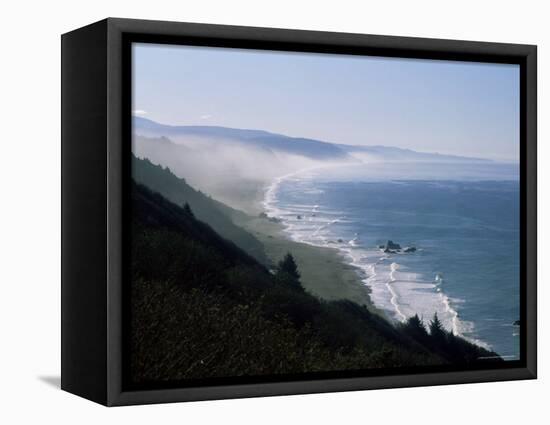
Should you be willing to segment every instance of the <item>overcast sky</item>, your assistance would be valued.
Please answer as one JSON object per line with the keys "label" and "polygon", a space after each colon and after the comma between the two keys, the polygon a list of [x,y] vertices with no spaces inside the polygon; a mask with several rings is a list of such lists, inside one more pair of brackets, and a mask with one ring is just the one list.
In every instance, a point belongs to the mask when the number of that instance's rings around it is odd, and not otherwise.
{"label": "overcast sky", "polygon": [[400,59],[319,54],[145,44],[134,44],[133,51],[133,113],[164,124],[181,125],[213,125],[237,128],[260,129],[292,136],[312,138],[336,143],[393,146],[421,151],[447,153],[496,159],[517,160],[519,156],[519,66],[511,65]]}

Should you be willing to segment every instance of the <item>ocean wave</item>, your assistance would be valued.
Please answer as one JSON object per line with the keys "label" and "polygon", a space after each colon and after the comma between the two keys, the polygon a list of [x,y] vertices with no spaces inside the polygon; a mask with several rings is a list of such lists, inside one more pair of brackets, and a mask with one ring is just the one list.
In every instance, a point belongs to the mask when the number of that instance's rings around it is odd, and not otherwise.
{"label": "ocean wave", "polygon": [[437,273],[431,278],[411,270],[407,266],[398,263],[394,260],[408,254],[387,254],[376,248],[363,247],[358,232],[351,239],[338,234],[338,229],[333,230],[333,225],[344,222],[346,217],[342,212],[323,207],[318,203],[281,203],[278,198],[278,193],[282,183],[295,178],[299,172],[276,178],[266,190],[264,198],[264,207],[268,215],[280,218],[285,231],[292,240],[316,246],[327,247],[339,250],[347,263],[355,267],[360,275],[363,282],[370,290],[370,297],[375,306],[386,312],[392,320],[402,323],[416,314],[427,324],[436,313],[444,328],[486,349],[491,349],[490,345],[474,337],[474,323],[461,318],[456,308],[463,300],[452,300],[443,290],[444,278],[442,273]]}
{"label": "ocean wave", "polygon": [[359,236],[356,232],[354,236],[348,243],[348,244],[354,247],[358,246],[359,244]]}
{"label": "ocean wave", "polygon": [[401,306],[398,301],[398,295],[392,285],[396,282],[395,273],[399,266],[397,263],[391,263],[390,268],[389,280],[385,283],[391,295],[390,302],[394,308],[395,311],[400,320],[403,322],[407,320],[407,316],[401,311]]}

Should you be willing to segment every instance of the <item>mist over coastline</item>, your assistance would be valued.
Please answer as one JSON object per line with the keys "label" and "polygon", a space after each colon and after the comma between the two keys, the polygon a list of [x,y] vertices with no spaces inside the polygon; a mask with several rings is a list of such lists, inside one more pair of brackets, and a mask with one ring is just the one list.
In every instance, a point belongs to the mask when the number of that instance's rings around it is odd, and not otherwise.
{"label": "mist over coastline", "polygon": [[132,43],[132,87],[131,194],[130,377],[134,383],[152,382],[166,384],[198,379],[269,376],[348,371],[384,374],[388,371],[461,370],[503,366],[504,361],[519,359],[519,186],[520,82],[518,65],[336,54]]}
{"label": "mist over coastline", "polygon": [[141,117],[134,117],[134,133],[132,149],[136,156],[148,158],[153,162],[170,168],[176,175],[186,178],[191,184],[237,208],[248,208],[241,198],[242,193],[235,193],[234,188],[236,184],[250,196],[261,198],[263,190],[276,178],[307,169],[340,167],[346,165],[346,171],[339,174],[341,178],[350,180],[365,179],[377,180],[400,179],[468,180],[519,179],[519,165],[514,162],[498,162],[481,158],[476,158],[420,152],[388,146],[353,146],[275,134],[260,130],[248,130],[201,126],[174,126],[159,124]]}
{"label": "mist over coastline", "polygon": [[[263,213],[282,224],[288,237],[294,241],[339,250],[346,262],[357,269],[376,306],[399,324],[416,313],[427,320],[436,312],[446,329],[487,349],[506,347],[504,355],[514,359],[518,355],[513,343],[508,344],[506,334],[488,343],[487,328],[494,334],[501,329],[480,324],[477,313],[468,314],[467,297],[454,296],[444,267],[439,271],[432,270],[431,265],[422,263],[437,260],[430,257],[430,251],[441,247],[418,246],[416,258],[392,255],[381,252],[377,245],[391,238],[414,245],[423,245],[419,234],[407,240],[406,234],[399,231],[399,223],[391,224],[386,236],[376,231],[376,216],[369,208],[372,191],[373,186],[358,191],[362,184],[379,184],[388,198],[385,207],[390,215],[395,208],[410,209],[411,218],[425,213],[411,200],[409,207],[398,204],[391,197],[400,197],[431,187],[425,195],[426,207],[435,211],[447,209],[440,202],[452,202],[454,197],[501,190],[500,182],[519,182],[519,163],[421,152],[385,146],[353,146],[275,134],[261,130],[248,130],[201,126],[167,126],[135,116],[134,123],[133,153],[168,168],[174,173],[210,196],[251,215]],[[342,200],[339,205],[322,205],[323,185],[351,191],[350,197],[366,197],[359,213],[346,209]],[[511,325],[519,313],[513,309],[492,320],[500,326]],[[429,198],[443,189],[449,192],[439,201]],[[469,279],[468,274],[455,273],[457,279]],[[517,339],[517,328],[511,328],[512,341]],[[401,185],[410,191],[394,190]],[[289,204],[288,196],[298,197]],[[461,247],[456,245],[457,259]],[[417,229],[422,229],[423,223],[417,223]],[[457,215],[454,220],[463,220]]]}

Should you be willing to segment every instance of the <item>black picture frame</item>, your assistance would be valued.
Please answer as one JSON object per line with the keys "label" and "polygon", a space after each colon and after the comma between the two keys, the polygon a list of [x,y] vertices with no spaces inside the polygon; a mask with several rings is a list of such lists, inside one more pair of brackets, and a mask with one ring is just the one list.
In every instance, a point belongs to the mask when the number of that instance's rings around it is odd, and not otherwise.
{"label": "black picture frame", "polygon": [[[276,29],[109,18],[62,35],[62,389],[105,405],[121,405],[294,394],[527,379],[537,377],[537,206],[536,195],[537,81],[537,46],[524,45]],[[132,42],[143,42],[342,54],[520,64],[520,215],[521,219],[520,360],[507,363],[505,367],[462,370],[438,368],[382,374],[337,373],[267,379],[229,379],[199,383],[194,386],[139,389],[126,386],[124,381],[125,313],[126,259],[128,199],[131,123],[130,47]]]}

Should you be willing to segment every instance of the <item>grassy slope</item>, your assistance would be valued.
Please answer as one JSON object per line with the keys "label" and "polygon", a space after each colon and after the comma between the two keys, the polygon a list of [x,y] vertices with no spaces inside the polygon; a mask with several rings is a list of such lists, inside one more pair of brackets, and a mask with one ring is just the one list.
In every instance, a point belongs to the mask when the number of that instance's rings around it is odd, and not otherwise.
{"label": "grassy slope", "polygon": [[253,258],[178,206],[139,184],[132,187],[133,215],[132,269],[131,376],[134,383],[157,382],[185,379],[232,376],[294,373],[305,372],[474,362],[479,357],[493,354],[457,338],[436,340],[422,332],[418,337],[404,327],[396,328],[380,317],[349,301],[322,301],[272,275]]}
{"label": "grassy slope", "polygon": [[337,249],[317,247],[292,241],[284,234],[281,224],[271,222],[264,218],[257,217],[249,219],[241,224],[264,245],[266,254],[273,262],[281,258],[288,252],[291,252],[299,266],[303,285],[307,291],[326,300],[339,300],[344,299],[352,301],[360,305],[365,305],[372,311],[376,310],[370,299],[370,292],[368,287],[362,282],[359,274],[360,270],[346,263]]}

